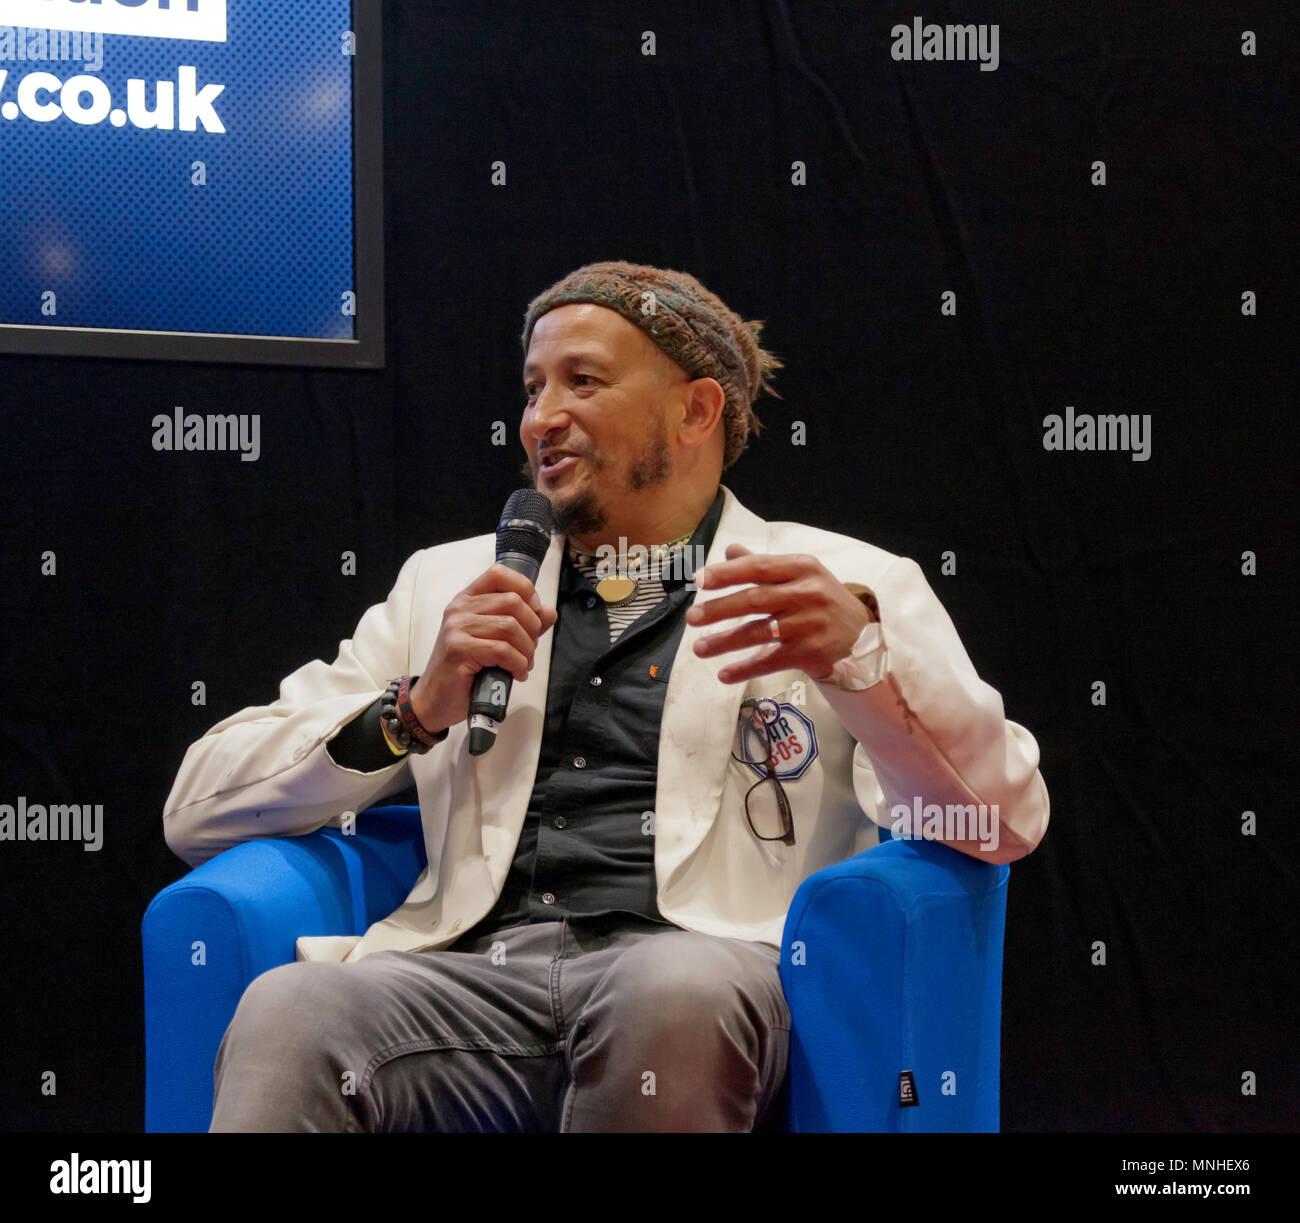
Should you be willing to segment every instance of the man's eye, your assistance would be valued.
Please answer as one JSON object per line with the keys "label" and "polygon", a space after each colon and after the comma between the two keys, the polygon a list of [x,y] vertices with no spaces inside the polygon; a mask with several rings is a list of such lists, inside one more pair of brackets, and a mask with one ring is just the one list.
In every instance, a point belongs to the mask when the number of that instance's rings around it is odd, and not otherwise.
{"label": "man's eye", "polygon": [[[575,385],[585,386],[595,381],[594,376],[586,374],[574,374],[572,380]],[[529,383],[524,386],[525,397],[530,400],[535,397],[538,392],[538,386],[534,383]]]}

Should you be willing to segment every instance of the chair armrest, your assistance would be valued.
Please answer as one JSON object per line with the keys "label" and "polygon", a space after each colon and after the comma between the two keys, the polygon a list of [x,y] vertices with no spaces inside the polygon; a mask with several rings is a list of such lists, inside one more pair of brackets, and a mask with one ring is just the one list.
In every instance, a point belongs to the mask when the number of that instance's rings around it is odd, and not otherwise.
{"label": "chair armrest", "polygon": [[146,1042],[146,1131],[206,1130],[210,1120],[213,1093],[212,1068],[220,1040],[247,985],[259,974],[294,959],[296,938],[303,935],[358,934],[400,906],[426,862],[418,808],[393,806],[360,813],[352,836],[329,827],[301,837],[261,839],[242,843],[205,862],[162,891],[151,902],[142,920]]}
{"label": "chair armrest", "polygon": [[[892,840],[815,873],[802,882],[792,902],[784,929],[780,975],[792,1021],[788,1083],[788,1128],[792,1131],[847,1132],[989,1132],[998,1130],[1002,959],[1008,866],[984,863],[935,842]],[[900,1106],[900,1073],[913,1072],[917,1106]]]}

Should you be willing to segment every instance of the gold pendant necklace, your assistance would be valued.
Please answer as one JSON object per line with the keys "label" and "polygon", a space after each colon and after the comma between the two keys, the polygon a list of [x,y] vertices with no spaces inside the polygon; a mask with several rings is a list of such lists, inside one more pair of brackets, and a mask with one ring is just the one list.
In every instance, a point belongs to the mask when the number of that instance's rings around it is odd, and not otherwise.
{"label": "gold pendant necklace", "polygon": [[[619,573],[599,578],[595,587],[597,595],[608,605],[617,605],[632,601],[639,588],[639,581],[627,576],[627,556],[619,557]],[[662,570],[663,564],[681,550],[682,546],[695,532],[690,531],[674,540],[648,549],[648,558],[652,558]],[[570,542],[569,553],[571,561],[580,566],[591,563],[601,566],[608,564],[608,560],[584,551]]]}
{"label": "gold pendant necklace", "polygon": [[603,578],[596,583],[596,593],[608,604],[614,604],[624,602],[634,596],[638,587],[637,581],[624,576]]}

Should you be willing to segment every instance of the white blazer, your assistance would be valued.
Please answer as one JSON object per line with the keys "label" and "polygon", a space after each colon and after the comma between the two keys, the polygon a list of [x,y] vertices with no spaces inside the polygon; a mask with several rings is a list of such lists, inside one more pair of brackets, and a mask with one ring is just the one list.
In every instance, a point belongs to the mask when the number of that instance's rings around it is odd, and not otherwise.
{"label": "white blazer", "polygon": [[[745,653],[697,657],[694,641],[738,621],[685,628],[669,678],[662,714],[653,834],[658,906],[663,917],[685,929],[780,946],[784,920],[796,888],[809,874],[879,843],[877,826],[896,827],[904,807],[920,816],[926,804],[996,807],[996,847],[930,832],[981,861],[1010,862],[1034,850],[1044,835],[1050,810],[1035,738],[1006,718],[1000,695],[977,676],[949,618],[916,564],[856,539],[802,524],[765,521],[744,507],[724,485],[725,504],[707,561],[716,564],[735,541],[758,553],[815,555],[836,578],[870,587],[878,602],[881,623],[868,626],[831,678],[819,681],[793,670],[726,685],[716,673]],[[443,949],[490,911],[500,893],[523,826],[541,747],[553,630],[540,637],[529,679],[513,685],[509,711],[490,753],[470,757],[465,722],[429,751],[367,775],[335,764],[324,744],[400,675],[422,672],[435,644],[446,603],[495,561],[494,532],[421,550],[406,560],[386,601],[368,608],[331,665],[315,659],[283,679],[277,702],[245,709],[221,721],[189,747],[164,807],[164,836],[172,850],[193,866],[249,838],[303,835],[326,825],[348,828],[354,814],[415,782],[429,864],[400,908],[359,936],[298,939],[298,958],[354,961],[375,950]],[[783,782],[793,813],[796,845],[760,841],[749,828],[742,801],[757,772],[735,758],[743,695],[772,697],[786,716],[789,779]],[[556,533],[534,584],[544,605],[555,606],[564,537]],[[714,588],[695,592],[699,604],[732,591]]]}

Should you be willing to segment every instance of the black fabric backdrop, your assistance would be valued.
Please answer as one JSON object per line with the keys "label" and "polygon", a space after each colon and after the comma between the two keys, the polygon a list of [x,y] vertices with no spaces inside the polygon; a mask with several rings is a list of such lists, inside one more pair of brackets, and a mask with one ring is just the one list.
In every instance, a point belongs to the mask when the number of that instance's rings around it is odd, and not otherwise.
{"label": "black fabric backdrop", "polygon": [[[139,921],[151,896],[187,869],[163,844],[160,810],[186,746],[227,713],[272,699],[282,676],[313,657],[330,658],[415,548],[491,529],[506,494],[518,485],[519,329],[527,299],[579,263],[615,257],[690,270],[746,317],[766,319],[766,342],[787,364],[759,411],[767,428],[725,480],[760,515],[837,529],[918,560],[955,622],[977,668],[1040,743],[1053,818],[1041,849],[1012,867],[1005,957],[1002,1118],[1004,1130],[1264,1130],[1296,1127],[1295,996],[1280,967],[1295,908],[1292,646],[1282,640],[1293,554],[1296,36],[1273,3],[1210,16],[1194,5],[949,3],[920,6],[925,21],[998,22],[1001,64],[893,62],[889,29],[918,8],[870,3],[392,3],[385,10],[387,368],[375,373],[76,359],[0,358],[5,425],[3,801],[104,803],[105,845],[0,843],[4,985],[0,1126],[7,1130],[129,1130],[143,1127],[143,1037]],[[179,404],[188,412],[260,412],[262,457],[153,451],[151,419]],[[1044,450],[1043,416],[1076,412],[1151,414],[1151,458]],[[190,705],[193,681],[207,683],[207,706]],[[40,1094],[44,1070],[57,1072],[57,1096]],[[40,575],[45,550],[57,553],[57,577]],[[1242,836],[1242,812],[1257,813],[1258,835]],[[956,316],[940,315],[943,291],[956,291]],[[1258,55],[1241,54],[1245,29],[1257,33]]]}

